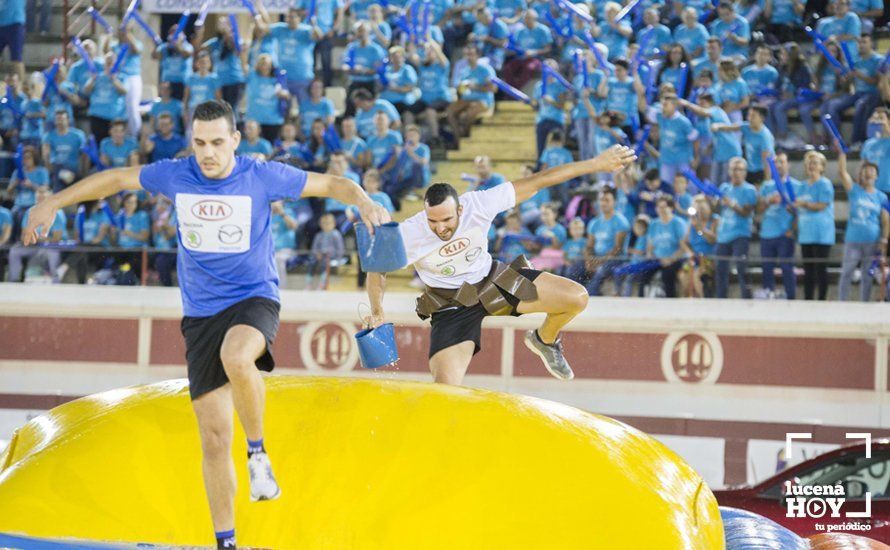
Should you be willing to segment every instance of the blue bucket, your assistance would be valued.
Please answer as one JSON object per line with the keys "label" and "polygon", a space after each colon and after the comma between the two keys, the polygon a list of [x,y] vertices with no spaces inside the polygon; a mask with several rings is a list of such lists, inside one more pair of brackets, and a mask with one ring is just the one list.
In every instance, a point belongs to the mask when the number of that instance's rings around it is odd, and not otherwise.
{"label": "blue bucket", "polygon": [[392,323],[386,323],[374,328],[365,329],[359,332],[355,336],[362,365],[364,368],[373,369],[391,365],[397,362],[399,358],[394,333],[394,327]]}
{"label": "blue bucket", "polygon": [[376,227],[374,235],[370,236],[366,224],[360,222],[355,224],[359,260],[363,270],[367,272],[389,272],[399,270],[407,264],[407,255],[397,222],[389,222]]}

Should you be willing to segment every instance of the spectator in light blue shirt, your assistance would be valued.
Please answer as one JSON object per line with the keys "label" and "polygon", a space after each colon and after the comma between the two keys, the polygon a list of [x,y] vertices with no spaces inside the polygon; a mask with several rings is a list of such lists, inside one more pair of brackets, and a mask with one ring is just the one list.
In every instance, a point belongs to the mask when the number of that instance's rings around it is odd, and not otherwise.
{"label": "spectator in light blue shirt", "polygon": [[792,41],[795,37],[795,31],[799,31],[802,25],[802,17],[805,11],[807,0],[764,0],[763,5],[763,16],[767,23],[767,32],[775,37],[781,43]]}
{"label": "spectator in light blue shirt", "polygon": [[246,118],[257,121],[260,125],[263,138],[271,142],[279,138],[280,130],[285,118],[288,114],[287,109],[291,97],[290,92],[281,85],[273,73],[272,57],[267,54],[259,54],[255,69],[249,73],[247,80],[247,103]]}
{"label": "spectator in light blue shirt", "polygon": [[160,61],[160,81],[170,83],[171,95],[178,100],[182,99],[184,91],[185,81],[194,52],[194,48],[188,41],[184,31],[173,41],[172,37],[179,25],[173,25],[169,30],[167,40],[152,52],[152,58]]}
{"label": "spectator in light blue shirt", "polygon": [[405,62],[405,49],[400,46],[393,46],[389,51],[389,64],[384,72],[386,82],[379,97],[392,103],[401,114],[406,111],[419,99],[418,76],[414,67]]}
{"label": "spectator in light blue shirt", "polygon": [[875,259],[885,258],[890,228],[890,217],[887,210],[887,197],[875,187],[879,167],[866,161],[859,166],[858,183],[853,181],[847,170],[847,155],[839,151],[839,177],[848,197],[850,212],[846,228],[843,265],[839,288],[839,299],[844,302],[849,298],[853,274],[856,269],[860,269],[862,276],[860,282],[860,300],[864,302],[870,301],[873,278],[869,271]]}
{"label": "spectator in light blue shirt", "polygon": [[168,113],[161,113],[157,119],[156,124],[156,133],[149,136],[143,135],[141,142],[141,150],[143,155],[151,162],[156,162],[160,160],[176,158],[185,152],[189,146],[182,135],[174,131],[174,126],[172,116]]}
{"label": "spectator in light blue shirt", "polygon": [[717,8],[718,18],[710,24],[710,33],[723,41],[723,51],[724,55],[743,61],[748,55],[748,47],[751,36],[749,23],[743,16],[736,14],[732,3],[728,0],[721,0]]}
{"label": "spectator in light blue shirt", "polygon": [[842,43],[846,43],[851,52],[855,58],[857,51],[857,40],[862,33],[861,21],[858,14],[850,10],[851,4],[850,0],[835,0],[834,15],[821,18],[816,26],[816,31],[829,38],[833,38]]}
{"label": "spectator in light blue shirt", "polygon": [[[852,72],[854,77],[854,93],[841,96],[823,103],[821,110],[822,115],[831,115],[841,129],[839,123],[842,119],[842,113],[852,106],[855,108],[853,124],[853,131],[851,143],[856,144],[865,142],[868,119],[881,100],[877,87],[879,78],[878,71],[884,57],[874,51],[872,38],[868,35],[864,35],[858,38],[859,46],[859,59],[855,61]],[[841,3],[849,0],[840,0]],[[834,138],[828,135],[829,140]]]}
{"label": "spectator in light blue shirt", "polygon": [[691,59],[697,59],[701,57],[705,54],[705,47],[710,35],[706,27],[698,21],[698,11],[693,7],[687,7],[683,10],[682,17],[682,24],[674,28],[673,35],[673,41],[681,45],[687,53]]}
{"label": "spectator in light blue shirt", "polygon": [[58,191],[76,180],[85,173],[85,155],[80,151],[87,141],[85,134],[80,129],[70,127],[68,113],[62,110],[55,113],[54,129],[46,133],[42,140],[42,157],[49,167],[54,191]]}
{"label": "spectator in light blue shirt", "polygon": [[475,46],[469,45],[463,51],[468,64],[469,71],[461,84],[460,99],[449,106],[446,113],[454,134],[455,141],[469,134],[469,128],[477,119],[494,106],[494,92],[496,88],[490,79],[495,76],[495,71],[488,65],[481,63],[479,59],[479,52]]}
{"label": "spectator in light blue shirt", "polygon": [[113,121],[110,127],[110,135],[99,143],[100,160],[107,168],[115,168],[131,166],[135,166],[139,164],[139,145],[135,139],[126,135],[126,122],[122,121]]}
{"label": "spectator in light blue shirt", "polygon": [[[142,95],[142,62],[143,43],[134,37],[135,23],[131,22],[129,24],[121,26],[118,31],[118,40],[119,44],[116,50],[116,56],[121,54],[125,44],[128,48],[117,75],[125,89],[125,116],[115,117],[111,120],[118,118],[125,118],[128,122],[128,134],[132,136],[138,136],[141,128],[141,117],[140,106]],[[104,63],[109,64],[108,58]],[[114,61],[110,61],[112,66]]]}
{"label": "spectator in light blue shirt", "polygon": [[250,156],[264,160],[268,160],[272,157],[273,149],[271,142],[262,137],[259,123],[254,120],[246,120],[244,123],[244,134],[236,151],[237,154]]}
{"label": "spectator in light blue shirt", "polygon": [[730,125],[724,124],[713,124],[712,129],[716,133],[741,130],[744,142],[745,156],[747,163],[747,181],[758,185],[763,179],[764,173],[765,159],[775,153],[775,140],[769,129],[765,126],[764,122],[768,112],[765,106],[756,105],[748,111],[748,122]]}
{"label": "spectator in light blue shirt", "polygon": [[614,270],[625,263],[621,257],[625,255],[627,248],[627,238],[630,227],[628,220],[621,214],[615,211],[616,195],[615,189],[610,187],[604,187],[599,194],[598,202],[599,208],[599,215],[588,223],[587,228],[588,239],[587,248],[591,256],[593,271],[592,278],[587,286],[588,294],[592,296],[601,296],[601,287],[603,282],[610,277],[614,277]]}
{"label": "spectator in light blue shirt", "polygon": [[789,300],[795,299],[796,291],[796,278],[793,261],[795,250],[794,227],[794,211],[788,202],[789,198],[786,190],[788,186],[793,190],[801,183],[790,177],[787,153],[781,152],[775,155],[775,164],[779,174],[779,186],[773,174],[761,186],[757,211],[762,214],[760,233],[760,254],[763,259],[762,272],[763,288],[772,295],[775,290],[775,277],[774,273],[777,263],[781,267],[785,298]]}
{"label": "spectator in light blue shirt", "polygon": [[195,64],[197,68],[197,72],[190,73],[186,78],[186,84],[183,101],[186,109],[185,126],[188,126],[191,114],[198,105],[209,100],[222,100],[220,81],[216,73],[212,72],[212,59],[208,51],[200,51],[196,56]]}
{"label": "spectator in light blue shirt", "polygon": [[689,168],[694,158],[694,144],[698,137],[698,132],[686,116],[681,113],[678,108],[678,99],[676,95],[670,94],[663,97],[661,103],[663,108],[659,114],[652,108],[649,116],[651,121],[659,126],[660,168],[661,181],[672,182],[675,175]]}
{"label": "spectator in light blue shirt", "polygon": [[747,163],[744,158],[736,157],[729,163],[730,181],[720,185],[721,199],[721,221],[718,229],[716,253],[718,257],[716,268],[716,297],[721,298],[728,298],[730,269],[730,257],[735,261],[742,298],[750,300],[751,294],[747,279],[747,259],[753,223],[753,215],[758,201],[756,188],[746,181],[747,171]]}
{"label": "spectator in light blue shirt", "polygon": [[150,120],[153,129],[157,130],[156,124],[159,117],[162,113],[168,113],[174,123],[174,131],[182,133],[183,109],[183,104],[181,100],[172,97],[172,84],[168,82],[161,82],[159,85],[159,97],[153,101],[149,112]]}
{"label": "spectator in light blue shirt", "polygon": [[877,107],[869,120],[869,128],[875,128],[869,131],[870,137],[864,144],[861,151],[861,158],[878,166],[878,173],[877,188],[890,197],[890,118],[886,107]]}
{"label": "spectator in light blue shirt", "polygon": [[40,165],[38,149],[32,146],[25,146],[22,152],[22,159],[23,177],[20,177],[18,171],[14,171],[9,181],[7,192],[14,194],[12,214],[18,223],[25,211],[36,203],[36,196],[38,189],[49,186],[49,173],[46,168]]}
{"label": "spectator in light blue shirt", "polygon": [[[342,25],[345,9],[345,2],[341,0],[314,0],[315,8],[315,14],[307,14],[309,18],[314,17],[321,32],[317,39],[313,55],[317,56],[321,63],[321,75],[324,86],[331,86],[333,82],[333,74],[332,53],[334,45],[334,40]],[[310,0],[304,0],[302,3],[305,10]]]}
{"label": "spectator in light blue shirt", "polygon": [[829,256],[832,245],[836,243],[836,232],[834,214],[834,187],[831,181],[823,175],[828,161],[823,154],[815,151],[809,151],[804,158],[805,178],[795,191],[797,199],[795,205],[798,211],[798,241],[801,245],[801,254],[804,261],[804,294],[806,300],[813,300],[818,286],[818,300],[826,300],[829,282],[826,262]]}
{"label": "spectator in light blue shirt", "polygon": [[607,2],[604,7],[605,13],[605,19],[593,26],[591,34],[595,37],[608,48],[610,61],[626,56],[629,42],[629,40],[633,35],[633,30],[630,23],[627,18],[620,20],[616,20],[616,16],[621,10],[621,5],[616,2]]}
{"label": "spectator in light blue shirt", "polygon": [[[203,43],[202,50],[209,51],[213,61],[214,69],[219,79],[220,88],[222,99],[234,106],[239,105],[244,92],[246,78],[245,71],[248,46],[239,36],[235,36],[230,21],[228,17],[219,17],[216,22],[216,36]],[[207,27],[202,27],[198,33],[200,38],[202,32]]]}
{"label": "spectator in light blue shirt", "polygon": [[453,100],[453,93],[449,86],[448,77],[451,65],[438,43],[434,41],[428,41],[422,47],[425,54],[422,59],[415,60],[418,64],[418,82],[420,97],[408,110],[414,115],[422,115],[430,129],[430,134],[435,142],[440,139],[439,120],[440,114],[445,112],[449,105]]}
{"label": "spectator in light blue shirt", "polygon": [[757,98],[757,102],[761,104],[770,104],[777,101],[779,89],[779,72],[772,64],[772,53],[769,47],[765,45],[760,45],[755,52],[755,64],[744,67],[741,72],[741,76],[748,86],[752,94]]}
{"label": "spectator in light blue shirt", "polygon": [[659,263],[658,267],[643,274],[641,278],[640,291],[641,297],[644,288],[652,279],[656,273],[661,272],[661,277],[666,296],[673,299],[676,295],[677,273],[682,266],[685,251],[682,245],[687,229],[687,223],[681,218],[674,215],[674,202],[671,196],[663,196],[658,199],[656,207],[658,215],[650,224],[647,232],[647,256],[656,259]]}
{"label": "spectator in light blue shirt", "polygon": [[111,74],[111,70],[115,62],[115,56],[112,52],[105,56],[104,72],[91,76],[85,85],[83,91],[89,98],[89,107],[87,113],[90,118],[90,130],[99,142],[108,136],[111,121],[127,118],[126,98],[128,89],[119,75],[122,70],[115,74]]}
{"label": "spectator in light blue shirt", "polygon": [[352,116],[355,112],[355,92],[362,89],[370,93],[374,93],[377,80],[377,71],[386,57],[386,51],[379,45],[371,41],[370,37],[369,22],[360,20],[355,26],[355,40],[348,44],[343,55],[343,69],[347,74],[349,84],[347,90],[347,102],[346,116]]}
{"label": "spectator in light blue shirt", "polygon": [[312,19],[308,24],[304,22],[300,10],[294,6],[287,11],[286,23],[276,23],[271,26],[270,31],[271,36],[278,42],[278,61],[280,68],[286,71],[286,78],[288,90],[299,104],[308,98],[308,87],[315,75],[314,66],[315,59],[314,50],[316,41],[322,37],[323,32]]}

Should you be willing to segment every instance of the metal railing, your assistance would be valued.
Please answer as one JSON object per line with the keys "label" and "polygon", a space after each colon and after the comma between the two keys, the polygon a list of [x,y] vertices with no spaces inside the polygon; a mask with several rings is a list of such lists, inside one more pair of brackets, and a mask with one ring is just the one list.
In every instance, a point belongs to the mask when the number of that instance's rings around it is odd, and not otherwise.
{"label": "metal railing", "polygon": [[96,35],[96,22],[90,14],[89,9],[93,9],[105,18],[111,9],[121,13],[124,8],[122,0],[63,0],[63,20],[62,41],[63,49],[62,56],[67,62],[69,40],[73,37],[79,37],[83,34]]}

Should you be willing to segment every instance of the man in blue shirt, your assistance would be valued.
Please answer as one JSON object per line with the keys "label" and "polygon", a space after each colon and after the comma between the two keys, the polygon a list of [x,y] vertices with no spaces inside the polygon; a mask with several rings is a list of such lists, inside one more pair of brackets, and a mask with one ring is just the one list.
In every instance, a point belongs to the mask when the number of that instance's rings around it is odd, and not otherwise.
{"label": "man in blue shirt", "polygon": [[334,38],[341,27],[344,16],[345,8],[343,0],[303,0],[300,5],[304,10],[308,10],[308,5],[315,4],[315,13],[305,13],[305,19],[315,19],[315,23],[322,33],[317,39],[313,55],[320,59],[322,79],[325,87],[332,86],[333,80],[332,53],[334,45]]}
{"label": "man in blue shirt", "polygon": [[277,23],[272,25],[270,31],[271,36],[278,42],[278,60],[281,69],[287,70],[286,77],[288,90],[297,100],[298,105],[309,98],[309,85],[314,77],[314,53],[315,43],[322,37],[323,33],[314,20],[310,20],[310,24],[303,23],[299,8],[292,7],[287,12],[287,23]]}
{"label": "man in blue shirt", "polygon": [[744,142],[745,158],[747,162],[747,181],[756,185],[763,181],[766,158],[775,154],[775,139],[772,133],[764,123],[768,112],[766,107],[755,105],[748,111],[748,121],[740,124],[712,124],[712,130],[717,133],[726,132],[733,132],[741,130]]}
{"label": "man in blue shirt", "polygon": [[875,125],[878,129],[877,133],[864,142],[861,152],[862,159],[869,161],[878,166],[878,179],[876,185],[879,190],[890,196],[890,116],[886,107],[877,107],[869,120],[869,126]]}
{"label": "man in blue shirt", "polygon": [[80,150],[86,143],[86,137],[80,129],[68,127],[70,122],[67,111],[61,110],[55,113],[54,122],[54,129],[46,133],[42,140],[42,157],[49,162],[53,188],[57,191],[80,177],[86,170],[86,158]]}
{"label": "man in blue shirt", "polygon": [[724,55],[734,58],[739,61],[743,61],[748,55],[748,47],[751,36],[749,22],[742,16],[736,13],[732,1],[722,0],[717,8],[718,18],[710,24],[710,33],[722,41]]}
{"label": "man in blue shirt", "polygon": [[717,245],[715,253],[718,257],[716,268],[716,294],[719,299],[728,297],[730,266],[728,256],[735,260],[741,291],[741,298],[751,299],[751,293],[747,283],[747,259],[753,223],[753,214],[758,201],[756,188],[746,181],[747,171],[747,162],[742,157],[736,157],[729,162],[730,181],[720,185],[722,212],[717,234]]}
{"label": "man in blue shirt", "polygon": [[[880,98],[877,86],[879,78],[878,70],[883,60],[883,56],[874,51],[871,35],[863,35],[858,38],[859,48],[859,58],[853,65],[854,89],[854,94],[843,94],[836,98],[826,101],[821,107],[821,115],[831,115],[838,125],[839,129],[842,118],[842,113],[850,107],[855,106],[853,125],[852,144],[860,144],[867,138],[866,134],[868,119],[872,112],[879,104]],[[829,140],[834,140],[833,136],[828,136]]]}
{"label": "man in blue shirt", "polygon": [[588,223],[586,231],[588,235],[587,250],[589,258],[588,267],[594,274],[587,286],[588,294],[592,296],[599,296],[602,283],[608,278],[614,276],[614,270],[625,263],[620,259],[626,253],[627,237],[630,227],[629,223],[623,215],[615,211],[616,195],[615,189],[611,187],[604,187],[599,194],[599,215]]}
{"label": "man in blue shirt", "polygon": [[343,70],[348,74],[347,103],[346,116],[354,116],[356,107],[354,103],[355,92],[360,89],[364,89],[370,93],[374,93],[377,80],[377,70],[382,64],[386,57],[386,51],[380,46],[370,40],[369,22],[360,20],[355,27],[355,40],[349,44],[343,54]]}
{"label": "man in blue shirt", "polygon": [[667,182],[673,182],[675,175],[690,167],[697,149],[698,132],[686,116],[682,114],[678,108],[678,97],[673,94],[663,96],[661,103],[662,107],[661,112],[656,112],[654,108],[650,110],[649,116],[651,122],[659,127],[660,169],[661,180]]}
{"label": "man in blue shirt", "polygon": [[24,79],[23,49],[25,41],[25,0],[0,0],[0,57],[6,49],[8,49],[13,67],[20,80]]}
{"label": "man in blue shirt", "polygon": [[142,153],[153,163],[162,160],[176,158],[186,151],[188,145],[182,135],[174,132],[174,124],[172,116],[168,113],[163,113],[158,116],[156,125],[157,131],[154,135],[149,136],[143,135],[141,146]]}
{"label": "man in blue shirt", "polygon": [[134,166],[139,164],[139,147],[137,141],[133,138],[126,135],[126,121],[119,120],[112,123],[110,127],[110,134],[108,138],[103,139],[99,145],[100,159],[106,167],[117,167]]}
{"label": "man in blue shirt", "polygon": [[169,83],[172,97],[178,100],[183,99],[186,73],[191,72],[189,67],[195,49],[186,39],[186,32],[181,33],[174,41],[172,36],[178,26],[172,26],[168,35],[168,40],[162,44],[152,52],[152,58],[160,61],[160,83]]}
{"label": "man in blue shirt", "polygon": [[392,129],[398,129],[401,125],[401,121],[397,109],[389,101],[379,98],[375,99],[373,95],[367,90],[361,89],[356,91],[353,98],[357,109],[355,117],[355,123],[358,135],[362,138],[366,140],[375,132],[375,117],[378,112],[384,112],[389,118]]}
{"label": "man in blue shirt", "polygon": [[461,83],[459,89],[460,99],[449,106],[446,112],[456,143],[463,137],[469,135],[469,128],[480,116],[494,106],[494,93],[496,86],[491,82],[491,77],[496,76],[491,66],[480,62],[479,53],[476,47],[468,44],[463,51],[469,67],[469,73]]}
{"label": "man in blue shirt", "polygon": [[201,436],[205,482],[218,548],[228,539],[234,540],[234,502],[236,482],[231,450],[233,407],[237,413],[248,439],[251,500],[271,500],[281,495],[263,444],[264,383],[257,369],[269,371],[275,366],[270,347],[279,325],[279,292],[270,219],[270,202],[304,196],[328,197],[358,206],[362,219],[372,227],[389,220],[387,212],[371,200],[358,185],[345,178],[306,172],[277,162],[262,162],[234,155],[240,139],[229,104],[211,100],[196,107],[192,125],[192,157],[141,166],[107,170],[92,175],[33,207],[23,233],[24,245],[34,244],[48,229],[62,208],[127,190],[145,190],[167,196],[176,206],[180,245],[177,262],[184,314],[181,328],[185,339],[190,393]]}
{"label": "man in blue shirt", "polygon": [[660,270],[666,297],[671,298],[676,297],[676,291],[677,273],[682,266],[685,253],[682,243],[687,230],[687,223],[678,216],[674,215],[674,199],[670,196],[661,196],[656,203],[657,216],[650,224],[646,234],[647,255],[651,258],[658,260],[657,269],[646,272],[641,278],[639,293],[643,296],[644,288]]}
{"label": "man in blue shirt", "polygon": [[760,255],[763,259],[762,270],[762,287],[772,295],[775,289],[775,278],[774,273],[778,258],[781,269],[786,300],[794,300],[796,293],[796,276],[794,272],[794,257],[796,245],[794,230],[794,212],[789,202],[790,198],[785,190],[790,186],[793,190],[800,182],[790,177],[787,153],[780,152],[775,155],[775,165],[779,173],[779,186],[774,174],[770,173],[770,178],[763,182],[759,194],[757,212],[763,214],[759,233],[760,241]]}

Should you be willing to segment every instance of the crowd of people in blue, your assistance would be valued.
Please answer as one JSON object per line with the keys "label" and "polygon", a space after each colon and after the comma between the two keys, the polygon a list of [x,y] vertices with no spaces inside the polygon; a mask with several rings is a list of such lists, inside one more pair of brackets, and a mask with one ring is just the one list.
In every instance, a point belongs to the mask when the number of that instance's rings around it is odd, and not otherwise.
{"label": "crowd of people in blue", "polygon": [[[139,247],[153,248],[152,265],[163,285],[175,282],[176,215],[169,201],[145,194],[116,197],[61,215],[47,240],[80,245],[73,254],[58,246],[27,249],[16,243],[26,210],[45,193],[62,188],[92,171],[189,155],[189,114],[197,104],[217,97],[237,107],[242,140],[239,153],[350,177],[392,212],[419,195],[431,179],[431,148],[455,148],[477,121],[493,112],[496,98],[523,101],[535,108],[537,163],[522,170],[535,171],[590,157],[617,142],[635,146],[640,160],[624,172],[571,182],[546,191],[496,220],[490,245],[504,261],[525,253],[541,268],[558,271],[586,285],[591,294],[728,297],[734,271],[741,297],[797,297],[798,270],[803,269],[803,298],[826,299],[829,289],[829,260],[833,245],[844,245],[838,296],[847,300],[857,279],[860,300],[874,299],[873,282],[885,283],[890,181],[890,55],[876,51],[875,39],[886,16],[880,0],[601,1],[533,0],[297,0],[285,13],[269,13],[260,0],[243,0],[247,13],[206,19],[206,12],[167,17],[160,36],[129,10],[116,28],[94,11],[96,35],[71,39],[67,57],[24,79],[20,66],[8,74],[0,103],[0,140],[14,159],[0,217],[0,276],[8,254],[7,280],[20,281],[30,259],[45,258],[54,281],[72,267],[80,282],[112,265],[139,268]],[[273,228],[281,272],[305,263],[311,275],[345,260],[344,238],[357,214],[335,201],[302,200],[274,205]],[[25,32],[44,16],[35,5],[25,13],[24,0],[0,0],[0,51],[21,62]],[[481,150],[473,174],[463,175],[472,189],[488,189],[520,174],[500,174]],[[143,102],[143,60],[149,56],[159,61],[158,97]],[[762,290],[753,292],[749,266],[753,243],[759,243]],[[111,261],[83,249],[115,246]],[[856,173],[847,174],[847,153],[861,158]],[[845,194],[847,218],[838,216],[834,204]],[[803,155],[803,171],[793,176],[791,161]],[[829,159],[837,159],[838,174],[829,178]],[[346,92],[342,106],[334,103],[337,88]]]}

